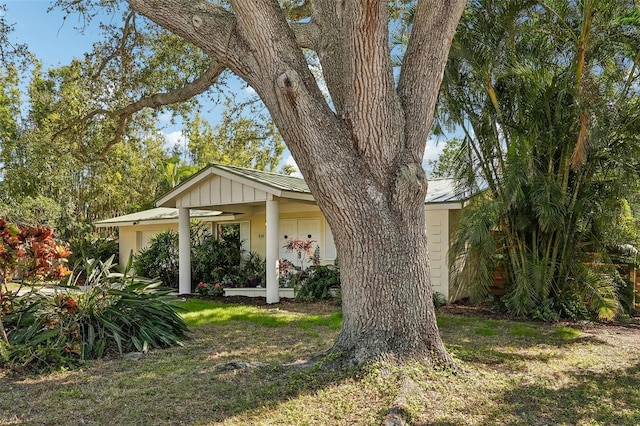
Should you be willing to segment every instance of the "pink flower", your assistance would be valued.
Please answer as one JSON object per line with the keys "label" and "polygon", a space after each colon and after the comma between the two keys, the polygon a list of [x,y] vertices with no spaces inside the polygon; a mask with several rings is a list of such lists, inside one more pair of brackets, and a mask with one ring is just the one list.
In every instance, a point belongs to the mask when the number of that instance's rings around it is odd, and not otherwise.
{"label": "pink flower", "polygon": [[219,289],[223,286],[219,283],[216,283],[214,286],[215,289]]}
{"label": "pink flower", "polygon": [[207,286],[207,284],[203,282],[199,282],[197,286],[197,287],[202,288],[206,288]]}

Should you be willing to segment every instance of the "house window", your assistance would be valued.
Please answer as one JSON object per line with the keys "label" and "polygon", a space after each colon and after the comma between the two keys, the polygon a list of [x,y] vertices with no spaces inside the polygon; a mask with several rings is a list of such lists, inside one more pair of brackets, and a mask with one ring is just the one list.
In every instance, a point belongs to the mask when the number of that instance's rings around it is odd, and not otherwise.
{"label": "house window", "polygon": [[246,222],[239,222],[219,223],[215,225],[216,232],[215,234],[218,239],[223,239],[240,243],[241,248],[246,255],[249,252],[251,247],[250,242],[250,224],[247,220]]}
{"label": "house window", "polygon": [[217,238],[240,243],[240,223],[221,223],[217,225],[217,231],[216,236]]}

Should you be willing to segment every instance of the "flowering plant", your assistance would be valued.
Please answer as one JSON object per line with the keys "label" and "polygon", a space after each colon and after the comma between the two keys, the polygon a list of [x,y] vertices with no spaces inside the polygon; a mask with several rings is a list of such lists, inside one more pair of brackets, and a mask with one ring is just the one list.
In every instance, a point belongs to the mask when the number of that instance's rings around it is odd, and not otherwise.
{"label": "flowering plant", "polygon": [[210,284],[202,282],[199,282],[196,287],[195,291],[199,294],[205,296],[222,296],[224,293],[224,288],[222,284],[218,283]]}
{"label": "flowering plant", "polygon": [[287,241],[287,242],[283,247],[289,252],[296,251],[298,259],[302,262],[303,258],[302,255],[306,254],[306,260],[310,260],[313,255],[314,247],[315,240],[303,239],[294,238]]}

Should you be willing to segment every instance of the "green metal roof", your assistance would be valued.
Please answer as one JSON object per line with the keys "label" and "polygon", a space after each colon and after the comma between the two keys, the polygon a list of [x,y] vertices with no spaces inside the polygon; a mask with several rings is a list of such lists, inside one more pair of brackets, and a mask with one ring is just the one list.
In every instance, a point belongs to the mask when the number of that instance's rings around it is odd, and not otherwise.
{"label": "green metal roof", "polygon": [[210,166],[251,180],[258,183],[272,187],[279,190],[303,193],[311,193],[309,188],[305,180],[298,177],[257,170],[234,166],[212,163]]}

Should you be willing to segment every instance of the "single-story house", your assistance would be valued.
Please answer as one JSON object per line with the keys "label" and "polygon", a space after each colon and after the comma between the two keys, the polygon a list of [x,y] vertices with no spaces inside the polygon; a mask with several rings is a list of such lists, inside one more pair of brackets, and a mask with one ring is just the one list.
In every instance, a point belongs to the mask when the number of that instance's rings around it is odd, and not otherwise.
{"label": "single-story house", "polygon": [[[322,264],[332,263],[336,258],[336,250],[332,234],[304,179],[267,172],[219,164],[211,164],[174,188],[156,202],[158,208],[96,222],[97,227],[119,227],[120,258],[127,258],[131,251],[136,252],[144,248],[155,233],[169,229],[178,229],[180,259],[179,294],[191,293],[189,233],[182,230],[189,230],[190,219],[198,219],[215,230],[214,226],[238,226],[247,250],[256,252],[267,260],[267,276],[266,291],[261,289],[269,304],[278,302],[283,292],[279,290],[276,264],[278,259],[286,259],[296,262],[295,253],[287,252],[283,247],[290,238],[313,239],[319,250]],[[455,183],[452,179],[432,179],[429,183],[425,204],[426,223],[433,290],[440,293],[449,301],[453,296],[450,288],[447,255],[450,237],[462,210],[472,195],[456,192]]]}

